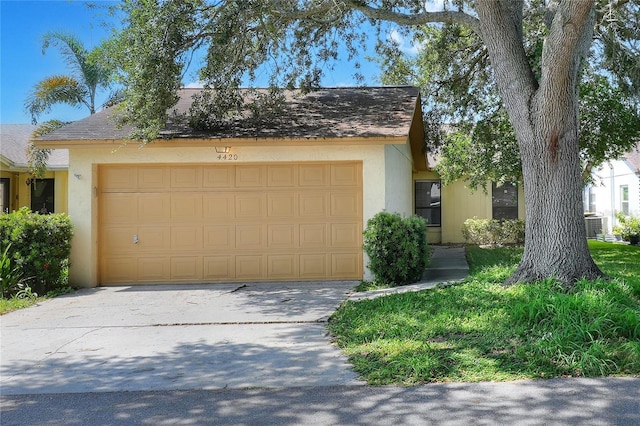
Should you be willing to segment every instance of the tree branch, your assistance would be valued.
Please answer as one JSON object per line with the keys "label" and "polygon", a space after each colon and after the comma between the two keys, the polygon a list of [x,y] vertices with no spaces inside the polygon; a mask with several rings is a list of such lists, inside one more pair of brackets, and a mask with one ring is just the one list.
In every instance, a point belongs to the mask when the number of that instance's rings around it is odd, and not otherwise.
{"label": "tree branch", "polygon": [[457,23],[468,27],[476,33],[480,35],[480,23],[478,19],[466,13],[457,11],[424,12],[420,13],[408,14],[397,12],[387,9],[374,8],[365,4],[364,0],[345,0],[345,4],[362,13],[366,16],[372,19],[387,21],[396,23],[400,25],[416,26],[429,23]]}

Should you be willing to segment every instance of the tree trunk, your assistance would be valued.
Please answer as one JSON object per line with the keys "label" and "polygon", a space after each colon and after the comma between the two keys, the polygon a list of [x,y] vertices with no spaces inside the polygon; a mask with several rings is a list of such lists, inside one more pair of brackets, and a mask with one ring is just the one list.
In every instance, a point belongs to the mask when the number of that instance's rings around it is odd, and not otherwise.
{"label": "tree trunk", "polygon": [[579,128],[577,84],[580,61],[589,48],[593,25],[593,1],[587,0],[562,3],[555,12],[543,50],[541,76],[539,84],[535,79],[523,48],[522,35],[522,1],[504,0],[479,1],[477,2],[482,36],[487,46],[500,92],[518,140],[522,157],[526,218],[524,255],[515,273],[507,280],[507,284],[518,282],[529,282],[551,277],[559,280],[569,287],[580,278],[594,279],[604,276],[592,260],[587,243],[582,198],[582,185],[578,133]]}

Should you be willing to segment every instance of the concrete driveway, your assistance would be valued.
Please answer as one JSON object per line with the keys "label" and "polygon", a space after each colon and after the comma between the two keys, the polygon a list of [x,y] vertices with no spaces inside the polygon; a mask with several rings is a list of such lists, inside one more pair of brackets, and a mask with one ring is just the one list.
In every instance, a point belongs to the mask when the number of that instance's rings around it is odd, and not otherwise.
{"label": "concrete driveway", "polygon": [[112,287],[81,290],[1,317],[0,395],[151,390],[181,390],[342,385],[362,384],[350,369],[344,356],[331,342],[325,326],[328,318],[355,286],[357,282],[307,282],[303,283],[280,283]]}

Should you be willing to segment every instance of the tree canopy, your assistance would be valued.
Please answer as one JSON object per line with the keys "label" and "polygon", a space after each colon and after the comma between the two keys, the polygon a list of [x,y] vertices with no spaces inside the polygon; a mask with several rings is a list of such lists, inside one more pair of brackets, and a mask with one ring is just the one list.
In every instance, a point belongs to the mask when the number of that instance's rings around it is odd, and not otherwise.
{"label": "tree canopy", "polygon": [[[586,62],[607,72],[618,88],[632,94],[638,91],[638,19],[640,6],[634,1],[616,0],[448,0],[436,11],[434,3],[415,0],[311,0],[303,2],[272,0],[241,0],[219,1],[191,0],[125,0],[120,7],[124,17],[123,27],[110,44],[112,62],[121,69],[120,77],[127,91],[121,110],[123,119],[137,127],[136,138],[153,140],[168,118],[167,113],[176,102],[183,75],[197,51],[205,54],[197,78],[210,92],[194,104],[200,109],[191,115],[204,119],[192,124],[215,127],[219,120],[242,108],[236,89],[264,72],[273,87],[300,87],[309,91],[318,86],[324,69],[336,62],[342,47],[348,59],[356,58],[369,37],[386,38],[387,25],[394,25],[401,34],[412,36],[427,24],[444,34],[435,38],[442,47],[437,53],[450,52],[440,63],[430,64],[437,79],[449,82],[448,88],[433,95],[451,106],[446,113],[472,118],[497,120],[486,127],[491,131],[503,121],[498,111],[502,104],[517,141],[521,160],[527,224],[523,260],[508,282],[533,281],[551,276],[569,285],[579,278],[595,278],[603,276],[589,255],[584,228],[578,110],[578,88]],[[365,23],[372,25],[377,31],[365,31]],[[593,48],[599,55],[589,55]]]}
{"label": "tree canopy", "polygon": [[[440,28],[422,26],[414,34],[412,40],[418,47],[415,54],[405,53],[395,38],[380,41],[377,47],[378,56],[374,59],[382,68],[381,83],[386,84],[405,84],[421,86],[430,121],[443,119],[442,134],[427,140],[427,150],[440,152],[442,157],[436,168],[446,183],[462,178],[467,180],[472,188],[483,187],[489,182],[522,181],[522,170],[517,140],[491,77],[491,70],[486,50],[480,39],[467,29],[457,24],[447,24]],[[622,74],[614,76],[607,64],[614,62],[603,51],[606,40],[598,40],[605,34],[597,33],[589,57],[591,64],[584,64],[579,88],[580,154],[585,184],[590,180],[593,167],[612,159],[616,159],[640,143],[640,105],[637,91],[631,82],[637,67],[628,60]],[[538,9],[531,9],[525,36],[528,55],[535,73],[539,74],[542,39],[544,28],[540,4]],[[631,43],[628,48],[622,43],[623,52],[635,48]]]}

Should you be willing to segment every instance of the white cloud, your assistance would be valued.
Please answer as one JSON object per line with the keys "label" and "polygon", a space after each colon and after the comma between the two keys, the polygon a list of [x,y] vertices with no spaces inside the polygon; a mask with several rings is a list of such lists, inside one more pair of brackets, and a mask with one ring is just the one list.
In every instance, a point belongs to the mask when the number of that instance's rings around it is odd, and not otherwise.
{"label": "white cloud", "polygon": [[184,88],[203,88],[203,83],[201,82],[190,82],[186,84],[185,83]]}
{"label": "white cloud", "polygon": [[387,38],[397,44],[399,48],[403,53],[411,55],[415,55],[422,49],[423,45],[419,43],[412,44],[408,42],[403,35],[396,30],[392,30],[389,34]]}
{"label": "white cloud", "polygon": [[441,11],[445,8],[444,7],[445,0],[426,0],[424,4],[424,7],[425,11],[430,12],[434,12]]}

